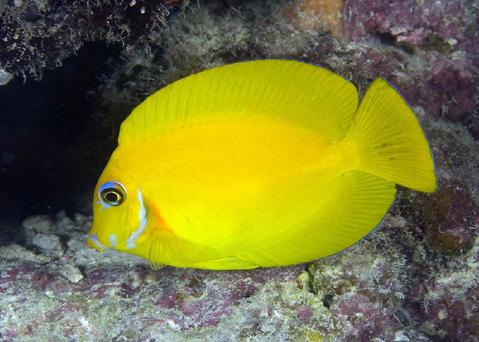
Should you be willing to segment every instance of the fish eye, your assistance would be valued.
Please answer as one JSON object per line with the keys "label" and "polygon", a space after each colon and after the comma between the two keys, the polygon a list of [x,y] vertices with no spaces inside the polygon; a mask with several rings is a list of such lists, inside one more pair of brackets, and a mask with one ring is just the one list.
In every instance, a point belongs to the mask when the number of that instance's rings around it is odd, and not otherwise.
{"label": "fish eye", "polygon": [[117,206],[121,204],[124,200],[126,196],[126,191],[124,187],[121,183],[115,181],[113,182],[106,182],[99,188],[98,193],[100,200],[106,204],[110,206]]}

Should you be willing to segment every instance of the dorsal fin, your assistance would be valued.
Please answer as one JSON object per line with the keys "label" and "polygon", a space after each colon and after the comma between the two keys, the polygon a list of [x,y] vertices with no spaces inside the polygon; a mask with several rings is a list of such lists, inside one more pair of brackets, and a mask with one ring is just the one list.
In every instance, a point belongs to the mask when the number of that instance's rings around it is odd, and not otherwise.
{"label": "dorsal fin", "polygon": [[340,141],[347,133],[351,125],[358,101],[356,88],[349,82],[326,69],[301,62],[285,60],[259,60],[231,64],[203,71],[181,79],[161,89],[150,96],[134,110],[122,124],[119,139],[120,146],[126,146],[183,127],[199,124],[235,120],[253,119],[262,120],[281,119],[305,126],[319,132],[328,140],[334,143]]}

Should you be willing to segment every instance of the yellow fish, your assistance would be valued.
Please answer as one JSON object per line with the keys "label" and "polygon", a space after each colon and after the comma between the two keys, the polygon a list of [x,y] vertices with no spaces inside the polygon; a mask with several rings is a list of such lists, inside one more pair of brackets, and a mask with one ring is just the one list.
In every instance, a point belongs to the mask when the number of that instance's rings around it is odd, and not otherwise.
{"label": "yellow fish", "polygon": [[296,61],[265,60],[237,63],[214,68],[186,77],[154,93],[136,108],[122,124],[117,147],[98,181],[93,198],[94,221],[87,243],[98,250],[114,249],[138,255],[156,264],[209,269],[246,269],[297,264],[334,254],[356,243],[379,224],[395,198],[396,184],[423,192],[435,192],[436,182],[433,162],[427,140],[416,117],[398,92],[380,77],[371,84],[358,108],[358,94],[354,85],[326,69]]}

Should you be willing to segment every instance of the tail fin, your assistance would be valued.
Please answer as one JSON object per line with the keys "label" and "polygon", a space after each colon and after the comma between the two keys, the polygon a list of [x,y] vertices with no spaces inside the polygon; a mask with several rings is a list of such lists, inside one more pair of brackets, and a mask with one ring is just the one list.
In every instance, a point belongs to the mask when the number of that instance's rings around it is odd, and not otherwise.
{"label": "tail fin", "polygon": [[436,188],[436,177],[434,171],[434,165],[428,143],[417,118],[404,100],[395,89],[384,80],[378,77],[372,84],[365,94],[357,112],[351,129],[346,139],[357,147],[359,159],[359,168],[364,171],[400,185],[423,192],[434,192]]}

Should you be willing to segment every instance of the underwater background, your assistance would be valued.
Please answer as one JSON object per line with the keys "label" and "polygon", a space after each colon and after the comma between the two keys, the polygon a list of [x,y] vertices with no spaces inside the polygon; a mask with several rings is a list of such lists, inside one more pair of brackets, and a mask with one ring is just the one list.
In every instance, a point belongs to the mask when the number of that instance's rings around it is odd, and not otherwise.
{"label": "underwater background", "polygon": [[[479,341],[479,0],[346,0],[182,1],[98,0],[94,1],[0,0],[0,341],[179,341],[186,340],[239,341]],[[295,59],[323,66],[356,84],[361,94],[378,75],[395,85],[419,117],[433,150],[440,190],[430,196],[400,188],[395,204],[376,233],[342,253],[309,264],[282,268],[229,272],[216,272],[166,267],[153,271],[144,260],[118,253],[101,254],[85,246],[86,235],[91,223],[91,201],[94,184],[116,144],[120,122],[148,95],[165,85],[197,71],[231,62],[269,58]]]}

